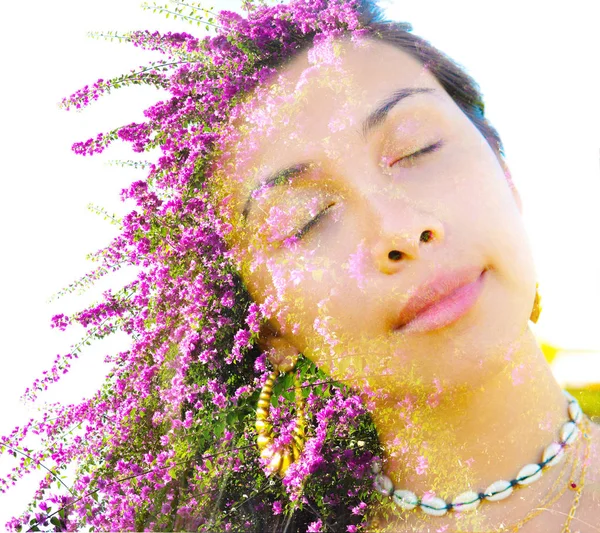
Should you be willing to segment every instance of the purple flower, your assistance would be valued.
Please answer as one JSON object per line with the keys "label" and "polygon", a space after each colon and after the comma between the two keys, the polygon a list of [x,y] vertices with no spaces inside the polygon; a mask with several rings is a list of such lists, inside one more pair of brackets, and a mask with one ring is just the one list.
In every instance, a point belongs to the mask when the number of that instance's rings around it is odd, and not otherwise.
{"label": "purple flower", "polygon": [[320,518],[319,520],[313,522],[309,524],[307,529],[307,533],[317,533],[322,531],[322,528],[323,524]]}
{"label": "purple flower", "polygon": [[[98,302],[74,313],[54,315],[51,325],[61,331],[75,322],[84,329],[84,339],[56,358],[25,392],[30,401],[64,375],[89,343],[119,332],[129,340],[128,349],[105,357],[110,367],[105,385],[77,404],[51,406],[1,440],[13,449],[22,449],[27,436],[33,434],[42,441],[39,451],[28,450],[29,461],[22,460],[9,475],[0,479],[0,491],[44,463],[60,476],[72,465],[85,464],[89,470],[74,482],[74,497],[52,495],[51,480],[43,479],[35,496],[40,511],[65,506],[65,529],[132,530],[138,527],[139,510],[143,507],[152,515],[144,529],[169,529],[168,517],[198,517],[200,528],[208,504],[196,497],[215,487],[227,467],[241,476],[258,471],[252,415],[245,402],[265,381],[269,369],[265,354],[249,362],[262,321],[275,317],[283,323],[291,310],[284,305],[288,286],[301,285],[305,275],[320,275],[319,270],[287,269],[272,263],[276,290],[260,304],[246,301],[234,276],[238,259],[225,243],[232,226],[219,217],[204,186],[219,169],[208,165],[217,146],[226,146],[235,133],[223,127],[241,111],[238,97],[273,79],[277,69],[267,65],[294,52],[302,35],[315,36],[310,62],[336,69],[340,64],[331,40],[346,30],[360,30],[355,1],[294,0],[285,5],[265,6],[255,3],[241,14],[222,10],[214,16],[202,10],[203,22],[213,24],[216,34],[199,39],[186,33],[128,32],[119,37],[137,48],[159,52],[163,58],[118,77],[97,80],[63,100],[62,107],[80,109],[121,87],[142,84],[167,90],[166,98],[145,110],[141,122],[126,124],[72,145],[75,152],[86,156],[102,152],[118,139],[129,144],[134,154],[158,154],[152,162],[133,161],[126,165],[145,170],[146,176],[123,188],[121,198],[133,207],[123,218],[102,213],[121,230],[117,237],[103,249],[91,255],[96,268],[65,289],[64,293],[85,290],[104,275],[129,267],[136,278],[117,291],[106,291]],[[300,459],[291,466],[282,482],[291,499],[300,499],[305,478],[331,467],[326,458],[328,432],[345,437],[365,410],[358,398],[334,390],[326,402],[321,391],[310,392],[311,419],[316,425]],[[280,427],[277,443],[288,446],[293,438],[293,412],[282,403],[270,413]],[[290,230],[291,214],[273,209],[268,214],[270,237],[283,236]],[[323,317],[314,325],[332,347],[339,341],[329,321]],[[362,463],[351,453],[340,452],[333,457],[361,473]],[[191,465],[188,491],[176,492],[185,465]],[[349,267],[360,283],[361,263],[357,255]],[[13,530],[29,522],[30,514],[8,522]],[[342,118],[330,124],[334,131],[349,126]],[[283,513],[283,503],[278,499],[272,506],[273,514]],[[308,531],[320,531],[324,526],[320,519],[310,525]],[[337,502],[338,494],[325,495],[324,502]],[[270,509],[266,501],[256,502],[256,508]],[[301,324],[294,322],[291,330],[297,334]]]}

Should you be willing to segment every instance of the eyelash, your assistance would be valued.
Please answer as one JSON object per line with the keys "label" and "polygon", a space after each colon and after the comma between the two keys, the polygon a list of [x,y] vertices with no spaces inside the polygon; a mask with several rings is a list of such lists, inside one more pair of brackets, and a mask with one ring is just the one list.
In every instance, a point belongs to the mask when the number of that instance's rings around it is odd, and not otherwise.
{"label": "eyelash", "polygon": [[295,238],[300,239],[315,225],[318,223],[318,222],[325,214],[329,209],[335,205],[332,203],[320,212],[312,219],[299,231],[294,235]]}
{"label": "eyelash", "polygon": [[[394,166],[401,161],[411,161],[429,153],[434,152],[441,148],[442,144],[442,140],[435,143],[406,156],[402,157],[389,166]],[[295,238],[300,239],[315,225],[316,225],[328,210],[335,204],[331,204],[319,213],[297,232],[294,236]]]}
{"label": "eyelash", "polygon": [[441,140],[433,144],[423,148],[411,154],[404,156],[397,160],[393,162],[390,166],[391,167],[395,166],[398,163],[402,161],[411,161],[429,153],[434,152],[438,150],[442,147],[442,142]]}

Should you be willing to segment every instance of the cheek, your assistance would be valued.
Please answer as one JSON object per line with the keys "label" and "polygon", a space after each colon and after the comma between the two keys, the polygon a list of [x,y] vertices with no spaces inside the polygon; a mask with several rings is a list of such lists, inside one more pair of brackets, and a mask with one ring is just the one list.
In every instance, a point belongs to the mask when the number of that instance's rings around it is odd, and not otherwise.
{"label": "cheek", "polygon": [[473,152],[473,156],[464,160],[470,163],[461,174],[461,188],[452,199],[455,206],[452,216],[456,227],[461,235],[471,243],[471,247],[483,254],[483,259],[493,271],[492,275],[494,291],[497,304],[494,308],[495,316],[493,321],[501,321],[507,331],[515,327],[520,327],[527,322],[533,299],[532,291],[535,284],[535,270],[531,248],[522,216],[511,185],[502,166],[489,146],[482,140],[481,148]]}
{"label": "cheek", "polygon": [[253,295],[258,300],[265,303],[269,317],[299,350],[324,371],[336,379],[341,379],[350,375],[355,376],[356,372],[352,363],[355,359],[350,353],[356,346],[356,338],[350,338],[353,331],[358,331],[359,324],[351,320],[349,306],[356,305],[356,300],[345,290],[336,270],[327,267],[326,262],[317,258],[310,260],[304,257],[284,262],[267,261],[253,276]]}
{"label": "cheek", "polygon": [[336,290],[336,283],[327,267],[327,259],[308,254],[284,252],[272,254],[255,250],[245,259],[247,282],[254,300],[265,305],[268,317],[277,323],[284,334],[308,336],[309,333],[315,330],[315,321],[327,306],[330,299],[335,298]]}
{"label": "cheek", "polygon": [[449,143],[441,167],[437,169],[440,179],[434,180],[429,191],[436,200],[440,215],[451,224],[466,230],[473,236],[482,234],[488,238],[510,234],[515,230],[515,218],[519,218],[519,211],[504,171],[495,154],[475,127],[469,124],[468,131],[464,132]]}

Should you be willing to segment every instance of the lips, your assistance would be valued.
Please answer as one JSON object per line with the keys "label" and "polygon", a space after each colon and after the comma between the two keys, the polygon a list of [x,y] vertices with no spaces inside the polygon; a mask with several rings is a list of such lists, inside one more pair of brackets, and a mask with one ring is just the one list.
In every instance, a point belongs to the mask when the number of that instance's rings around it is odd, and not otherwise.
{"label": "lips", "polygon": [[395,329],[402,329],[429,309],[446,300],[450,300],[452,295],[460,293],[459,289],[463,288],[477,281],[485,270],[480,267],[467,267],[462,269],[451,271],[440,272],[432,279],[417,288],[413,293],[395,321]]}

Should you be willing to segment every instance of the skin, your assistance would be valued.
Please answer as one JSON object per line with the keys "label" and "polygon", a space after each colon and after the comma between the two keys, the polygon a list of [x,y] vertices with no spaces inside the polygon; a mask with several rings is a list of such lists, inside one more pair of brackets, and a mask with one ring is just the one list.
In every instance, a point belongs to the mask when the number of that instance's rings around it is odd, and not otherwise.
{"label": "skin", "polygon": [[[567,403],[528,325],[535,294],[536,273],[522,217],[522,205],[504,162],[426,68],[405,52],[379,41],[342,39],[301,53],[279,71],[278,77],[252,95],[231,124],[232,137],[225,148],[215,183],[220,213],[231,226],[228,242],[249,292],[257,303],[274,302],[268,326],[261,331],[261,344],[274,364],[288,369],[296,353],[303,353],[331,376],[358,389],[370,409],[387,455],[384,470],[399,488],[451,498],[469,489],[480,491],[498,479],[512,479],[523,465],[540,461],[542,450],[557,438],[559,428],[567,419]],[[486,269],[481,292],[474,306],[454,323],[430,332],[408,333],[394,330],[398,315],[415,289],[438,273],[466,267]],[[447,525],[447,531],[478,531],[524,517],[547,493],[562,469],[550,469],[539,481],[502,502],[484,505],[457,526],[455,515],[430,519],[419,512],[400,514],[378,521],[396,531],[429,531]],[[361,133],[362,120],[393,92],[405,88],[426,90],[402,100],[366,138]],[[248,208],[247,195],[275,170],[308,161],[313,162],[313,168],[290,184],[261,189]],[[580,505],[580,514],[599,512],[596,466],[587,473],[594,482]],[[559,531],[563,521],[548,511],[523,527],[540,527],[547,517],[547,531]],[[300,239],[289,239],[325,208],[329,208]],[[568,513],[573,495],[556,502],[557,512]],[[437,149],[416,157],[410,155],[435,144]],[[389,251],[401,251],[401,260],[390,260]],[[426,242],[420,238],[427,230],[432,237]]]}

